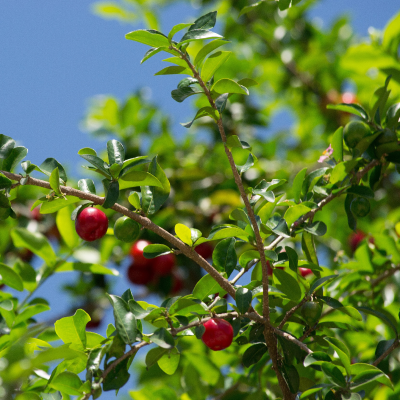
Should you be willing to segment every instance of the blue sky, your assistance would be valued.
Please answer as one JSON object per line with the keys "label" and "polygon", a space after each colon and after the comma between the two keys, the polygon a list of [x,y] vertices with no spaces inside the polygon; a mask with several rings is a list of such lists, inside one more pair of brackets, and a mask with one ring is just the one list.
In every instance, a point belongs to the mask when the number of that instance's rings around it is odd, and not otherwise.
{"label": "blue sky", "polygon": [[[90,10],[91,0],[45,1],[19,0],[18,1],[0,1],[0,133],[13,137],[29,149],[28,159],[39,165],[46,157],[53,157],[70,166],[83,164],[76,152],[83,147],[94,147],[97,151],[105,145],[80,131],[79,126],[89,100],[92,96],[100,94],[112,94],[121,99],[142,86],[150,87],[153,94],[152,100],[161,106],[163,110],[172,116],[176,133],[181,136],[185,128],[179,126],[177,122],[188,121],[192,113],[189,102],[177,105],[170,97],[170,92],[177,80],[172,77],[154,77],[153,74],[161,68],[160,56],[141,66],[140,61],[147,47],[125,39],[124,35],[133,28],[113,21],[105,21],[93,15]],[[312,16],[321,18],[325,27],[339,14],[346,12],[351,16],[355,31],[361,36],[366,36],[370,25],[382,30],[386,23],[400,8],[400,4],[395,0],[370,0],[322,0],[312,12]],[[169,7],[163,17],[163,27],[166,31],[174,25],[200,13],[189,6],[191,2],[185,1],[178,7]],[[62,306],[69,298],[59,293],[59,285],[73,279],[73,275],[62,274],[53,278],[51,284],[43,286],[43,294],[50,295],[50,302],[61,305],[54,310],[55,315],[66,308]],[[123,292],[127,288],[124,280],[119,278],[115,293]],[[110,391],[101,398],[105,400],[116,398]],[[83,177],[83,171],[72,167],[74,175]],[[112,314],[106,318],[111,322]]]}

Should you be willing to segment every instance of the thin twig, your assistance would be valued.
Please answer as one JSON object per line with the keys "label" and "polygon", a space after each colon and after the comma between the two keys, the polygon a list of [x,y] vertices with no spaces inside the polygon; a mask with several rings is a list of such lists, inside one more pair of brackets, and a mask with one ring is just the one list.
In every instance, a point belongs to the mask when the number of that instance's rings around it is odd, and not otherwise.
{"label": "thin twig", "polygon": [[293,343],[294,343],[309,354],[313,352],[303,343],[292,335],[279,329],[275,328],[274,333],[285,338]]}
{"label": "thin twig", "polygon": [[392,345],[379,357],[371,364],[375,366],[376,366],[382,361],[395,349],[400,345],[400,340],[398,339],[396,339]]}
{"label": "thin twig", "polygon": [[287,312],[281,322],[278,326],[278,329],[282,329],[282,328],[284,325],[289,319],[304,303],[310,299],[310,296],[305,296],[300,303],[299,303]]}
{"label": "thin twig", "polygon": [[[117,203],[111,208],[114,210],[134,220],[146,228],[157,234],[177,248],[186,256],[194,261],[215,279],[220,286],[234,298],[235,298],[235,291],[233,287],[226,278],[225,278],[210,264],[194,250],[182,242],[182,241],[159,226],[155,224],[149,219],[131,211],[125,207]],[[75,196],[83,200],[88,200],[97,205],[102,205],[104,201],[104,198],[93,194],[84,192],[67,186],[61,186],[60,189],[65,194]],[[25,185],[31,185],[45,188],[51,190],[50,184],[45,181],[30,177],[29,177]],[[11,180],[19,181],[23,178],[22,176],[5,171],[0,171],[2,173]]]}

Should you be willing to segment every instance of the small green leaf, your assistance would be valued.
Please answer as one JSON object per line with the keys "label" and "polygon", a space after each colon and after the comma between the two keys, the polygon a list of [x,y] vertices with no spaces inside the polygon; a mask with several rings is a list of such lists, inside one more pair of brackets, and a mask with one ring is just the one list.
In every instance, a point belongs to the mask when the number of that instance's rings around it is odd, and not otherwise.
{"label": "small green leaf", "polygon": [[119,193],[119,182],[117,181],[110,181],[107,179],[103,179],[102,182],[106,193],[105,195],[105,199],[102,205],[103,208],[108,209],[106,208],[110,208],[118,201]]}
{"label": "small green leaf", "polygon": [[52,158],[48,158],[38,167],[36,167],[37,170],[41,172],[50,177],[52,172],[54,171],[57,167],[59,171],[59,175],[62,181],[65,183],[67,182],[67,176],[64,168],[63,167],[56,159]]}
{"label": "small green leaf", "polygon": [[362,186],[354,185],[349,188],[348,188],[346,192],[358,196],[368,198],[374,199],[374,193],[369,187],[365,186]]}
{"label": "small green leaf", "polygon": [[340,387],[344,388],[346,387],[346,383],[345,379],[340,371],[337,367],[332,364],[327,362],[323,362],[322,364],[321,362],[321,368],[329,380],[330,381],[336,385],[340,386]]}
{"label": "small green leaf", "polygon": [[2,167],[3,170],[10,172],[12,172],[15,167],[25,158],[29,150],[22,146],[18,146],[12,148],[7,157],[4,161]]}
{"label": "small green leaf", "polygon": [[147,172],[141,171],[132,171],[123,176],[119,181],[120,185],[120,190],[125,189],[130,187],[141,186],[155,186],[163,188],[162,183],[153,175]]}
{"label": "small green leaf", "polygon": [[242,361],[243,365],[247,368],[261,360],[262,356],[268,351],[267,346],[263,343],[256,343],[247,348],[243,355]]}
{"label": "small green leaf", "polygon": [[250,93],[246,87],[240,85],[234,81],[230,79],[226,78],[222,78],[215,83],[214,84],[211,89],[211,90],[221,94],[226,93],[235,93],[247,95]]}
{"label": "small green leaf", "polygon": [[332,137],[332,141],[331,146],[332,144],[333,151],[332,155],[336,162],[342,162],[343,160],[343,127],[339,127],[335,132]]}
{"label": "small green leaf", "polygon": [[217,97],[217,98],[215,101],[215,105],[219,113],[222,113],[224,110],[226,106],[228,97],[229,97],[229,93],[224,93]]}
{"label": "small green leaf", "polygon": [[310,262],[314,264],[319,265],[319,264],[315,248],[315,245],[313,235],[307,232],[303,232],[302,237],[302,246],[303,252],[306,257],[306,259]]}
{"label": "small green leaf", "polygon": [[330,275],[320,278],[316,279],[311,286],[309,293],[313,293],[317,291],[320,287],[322,287],[331,282],[339,276],[340,275]]}
{"label": "small green leaf", "polygon": [[55,193],[59,195],[61,194],[60,187],[60,179],[58,167],[52,171],[52,172],[50,176],[49,181],[51,187],[54,191]]}
{"label": "small green leaf", "polygon": [[318,351],[308,354],[304,360],[304,366],[307,367],[315,364],[319,365],[323,362],[332,362],[330,357],[327,353]]}
{"label": "small green leaf", "polygon": [[315,236],[324,236],[327,231],[327,227],[324,222],[320,221],[315,221],[309,225],[305,225],[304,228],[305,231]]}
{"label": "small green leaf", "polygon": [[140,156],[138,157],[132,158],[124,161],[121,171],[119,175],[120,178],[127,174],[129,171],[139,165],[149,163],[153,160],[150,159],[146,156]]}
{"label": "small green leaf", "polygon": [[296,279],[294,278],[288,273],[282,270],[275,268],[274,271],[274,275],[276,279],[278,284],[276,286],[279,290],[283,292],[288,298],[294,301],[298,301],[301,296],[301,290],[299,285]]}
{"label": "small green leaf", "polygon": [[175,89],[171,92],[171,96],[174,100],[178,102],[182,102],[187,98],[193,95],[203,93],[202,91],[196,90],[195,90],[189,86],[188,86],[180,88],[176,89]]}
{"label": "small green leaf", "polygon": [[78,153],[80,156],[93,165],[100,171],[107,176],[111,177],[111,175],[109,169],[109,165],[100,158],[94,155],[88,154],[80,154]]}
{"label": "small green leaf", "polygon": [[117,164],[121,165],[124,163],[125,157],[125,150],[122,144],[118,141],[113,139],[107,142],[107,151],[110,165]]}
{"label": "small green leaf", "polygon": [[369,119],[368,114],[364,108],[357,104],[352,104],[343,103],[335,105],[333,104],[329,104],[326,109],[330,109],[350,113],[356,115],[360,117],[366,121]]}
{"label": "small green leaf", "polygon": [[221,287],[214,279],[211,275],[207,274],[200,279],[193,290],[193,296],[200,300],[205,300],[208,296],[212,294],[219,293],[220,297],[226,293]]}
{"label": "small green leaf", "polygon": [[296,203],[299,203],[301,195],[302,188],[305,177],[308,168],[304,168],[297,174],[293,182],[292,188],[293,190],[293,195]]}
{"label": "small green leaf", "polygon": [[200,66],[203,61],[208,54],[215,50],[219,47],[230,42],[223,40],[215,40],[211,42],[202,47],[197,54],[194,61],[194,65],[198,67],[199,66]]}
{"label": "small green leaf", "polygon": [[175,232],[178,238],[184,242],[186,244],[190,246],[194,245],[193,244],[191,237],[191,233],[190,228],[182,224],[176,224],[175,227]]}
{"label": "small green leaf", "polygon": [[179,351],[174,347],[174,348],[167,353],[163,354],[161,358],[157,361],[158,365],[166,374],[170,375],[174,374],[179,365],[180,355]]}
{"label": "small green leaf", "polygon": [[140,62],[140,64],[144,63],[147,60],[156,54],[162,51],[168,49],[165,47],[152,47],[146,52],[143,58]]}
{"label": "small green leaf", "polygon": [[0,190],[3,189],[7,189],[11,187],[12,183],[12,181],[4,175],[5,174],[0,173]]}
{"label": "small green leaf", "polygon": [[57,268],[57,273],[62,272],[77,271],[90,273],[94,274],[109,275],[118,276],[119,274],[118,270],[105,267],[99,264],[94,263],[72,262],[64,262],[61,266]]}
{"label": "small green leaf", "polygon": [[49,387],[55,390],[57,390],[68,395],[77,396],[81,395],[83,393],[80,389],[82,382],[78,375],[68,371],[64,371],[54,377],[49,384]]}
{"label": "small green leaf", "polygon": [[175,34],[180,31],[194,24],[192,23],[181,23],[176,25],[171,29],[171,30],[168,35],[168,40],[171,41]]}
{"label": "small green leaf", "polygon": [[151,337],[152,342],[163,348],[168,349],[175,347],[175,343],[171,333],[164,328],[158,328]]}
{"label": "small green leaf", "polygon": [[130,193],[128,199],[129,203],[135,207],[136,209],[140,209],[141,207],[140,196],[138,192],[134,192],[134,191]]}
{"label": "small green leaf", "polygon": [[237,171],[238,169],[239,174],[241,174],[245,172],[251,168],[257,161],[257,158],[251,153],[249,153],[248,159],[244,165],[236,165]]}
{"label": "small green leaf", "polygon": [[177,86],[179,88],[185,88],[197,83],[198,83],[198,80],[196,79],[191,77],[187,77],[187,78],[182,79]]}
{"label": "small green leaf", "polygon": [[78,151],[78,155],[80,155],[84,154],[97,156],[97,154],[95,150],[91,148],[87,147],[85,148],[83,148]]}
{"label": "small green leaf", "polygon": [[195,116],[192,121],[186,123],[182,123],[180,124],[186,128],[190,128],[194,121],[198,119],[206,116],[210,117],[215,120],[213,121],[218,121],[219,117],[220,117],[219,112],[214,109],[211,107],[202,107],[202,108],[198,110]]}
{"label": "small green leaf", "polygon": [[228,238],[218,243],[214,250],[212,255],[213,265],[219,272],[226,272],[228,278],[235,268],[237,264],[237,256],[235,248],[236,240],[235,238]]}
{"label": "small green leaf", "polygon": [[43,214],[50,214],[56,212],[61,209],[70,205],[78,202],[82,200],[81,199],[77,197],[73,196],[69,196],[65,199],[66,198],[60,198],[52,200],[53,201],[43,202],[43,203],[40,209],[40,213]]}
{"label": "small green leaf", "polygon": [[207,60],[205,61],[201,70],[201,77],[204,82],[208,82],[219,68],[225,63],[230,56],[232,52],[228,51],[218,51],[207,58]]}
{"label": "small green leaf", "polygon": [[[180,44],[188,43],[194,41],[198,40],[217,39],[223,38],[223,36],[205,29],[189,29],[189,31],[184,35],[179,43]],[[193,28],[193,24],[191,28]]]}
{"label": "small green leaf", "polygon": [[137,30],[129,33],[125,35],[125,38],[129,40],[137,41],[144,44],[154,47],[169,47],[170,43],[169,44],[168,38],[163,35],[158,33],[154,33],[154,31],[146,30]]}
{"label": "small green leaf", "polygon": [[252,292],[244,287],[239,287],[241,288],[237,289],[236,294],[235,301],[236,299],[236,305],[239,310],[241,314],[243,314],[248,311],[249,308],[251,304],[252,298]]}
{"label": "small green leaf", "polygon": [[10,154],[16,143],[15,142],[12,138],[2,134],[0,134],[0,159],[6,159]]}
{"label": "small green leaf", "polygon": [[211,29],[215,26],[216,22],[217,11],[212,11],[200,17],[196,20],[195,21],[189,29],[189,31],[200,29],[202,29],[206,30]]}
{"label": "small green leaf", "polygon": [[78,189],[86,193],[93,194],[95,195],[96,193],[96,189],[94,183],[92,179],[82,179],[78,181]]}
{"label": "small green leaf", "polygon": [[308,213],[311,209],[303,204],[299,204],[292,207],[288,208],[284,216],[285,221],[286,220],[288,227],[289,227],[302,216]]}
{"label": "small green leaf", "polygon": [[143,250],[143,254],[145,258],[151,259],[159,256],[171,253],[171,249],[167,246],[162,244],[153,244],[146,246]]}
{"label": "small green leaf", "polygon": [[24,287],[23,286],[23,282],[21,278],[18,273],[8,266],[6,264],[0,263],[0,274],[2,282],[3,283],[12,288],[19,291],[23,291]]}
{"label": "small green leaf", "polygon": [[75,247],[80,243],[80,239],[76,231],[74,222],[71,220],[70,216],[73,210],[73,206],[69,206],[71,207],[66,207],[58,211],[56,219],[56,224],[59,231],[66,245],[71,249]]}
{"label": "small green leaf", "polygon": [[145,360],[146,366],[147,368],[151,368],[154,364],[158,362],[159,359],[165,355],[168,351],[169,350],[161,347],[157,347],[152,349],[147,353]]}
{"label": "small green leaf", "polygon": [[65,317],[55,322],[55,330],[57,334],[63,342],[67,344],[69,343],[78,344],[84,349],[86,348],[86,330],[85,332],[86,325],[91,319],[90,317],[84,310],[78,309],[74,315],[70,317]]}
{"label": "small green leaf", "polygon": [[154,74],[155,75],[167,75],[182,74],[186,74],[191,75],[192,73],[188,68],[181,66],[170,66],[161,70]]}

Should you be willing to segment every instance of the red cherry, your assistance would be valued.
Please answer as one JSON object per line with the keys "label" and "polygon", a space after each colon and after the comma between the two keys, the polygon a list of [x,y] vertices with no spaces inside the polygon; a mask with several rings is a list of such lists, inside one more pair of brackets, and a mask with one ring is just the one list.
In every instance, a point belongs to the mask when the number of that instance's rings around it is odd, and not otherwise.
{"label": "red cherry", "polygon": [[172,270],[175,265],[175,257],[173,254],[169,253],[155,258],[152,261],[152,268],[155,275],[160,276],[165,276],[170,274]]}
{"label": "red cherry", "polygon": [[128,279],[133,283],[139,285],[145,285],[151,282],[153,276],[153,272],[150,268],[146,269],[147,268],[137,268],[137,265],[134,263],[129,266],[127,273]]}
{"label": "red cherry", "polygon": [[75,226],[77,234],[85,241],[93,241],[98,239],[102,237],[106,234],[108,227],[108,219],[104,212],[96,208],[92,207],[86,207],[83,211],[79,213],[75,221]]}
{"label": "red cherry", "polygon": [[143,251],[145,247],[151,244],[152,243],[146,240],[138,240],[138,241],[134,243],[131,247],[130,252],[131,255],[134,259],[134,263],[136,267],[148,267],[152,264],[153,260],[145,258],[143,254]]}
{"label": "red cherry", "polygon": [[303,278],[304,277],[305,277],[311,274],[312,274],[312,270],[307,268],[299,268],[299,271]]}
{"label": "red cherry", "polygon": [[205,259],[208,259],[212,257],[213,250],[214,250],[212,246],[209,243],[205,242],[195,247],[195,251],[201,256]]}
{"label": "red cherry", "polygon": [[354,253],[357,248],[362,240],[366,237],[366,235],[363,231],[359,230],[357,232],[353,232],[349,237],[349,245],[351,249],[352,252]]}
{"label": "red cherry", "polygon": [[86,329],[95,329],[99,327],[102,321],[101,319],[94,319],[92,318],[86,325]]}
{"label": "red cherry", "polygon": [[202,337],[202,340],[207,347],[214,351],[222,350],[230,346],[232,342],[233,338],[233,329],[231,325],[226,321],[222,319],[216,318],[212,318],[204,323],[205,331]]}
{"label": "red cherry", "polygon": [[43,217],[42,213],[41,215],[40,213],[40,209],[39,207],[35,207],[31,212],[31,218],[37,221],[41,221]]}

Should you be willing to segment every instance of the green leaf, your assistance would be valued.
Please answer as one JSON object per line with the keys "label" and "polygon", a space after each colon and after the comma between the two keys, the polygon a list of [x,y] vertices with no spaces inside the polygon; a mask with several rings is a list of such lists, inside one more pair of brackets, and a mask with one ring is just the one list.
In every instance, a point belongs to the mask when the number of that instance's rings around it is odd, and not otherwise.
{"label": "green leaf", "polygon": [[260,5],[264,3],[265,1],[266,0],[262,0],[260,1],[252,4],[241,9],[241,10],[238,17],[242,16],[243,15],[248,13],[256,8]]}
{"label": "green leaf", "polygon": [[350,113],[356,115],[360,117],[366,121],[369,119],[368,114],[364,108],[357,104],[352,104],[343,103],[335,105],[333,104],[329,104],[326,109],[330,109]]}
{"label": "green leaf", "polygon": [[81,199],[77,197],[73,196],[69,196],[65,199],[66,198],[60,198],[49,201],[43,203],[40,209],[40,213],[43,214],[50,214],[58,211],[63,208],[75,203],[76,203],[82,200]]}
{"label": "green leaf", "polygon": [[178,102],[182,102],[187,98],[193,95],[203,93],[203,92],[199,90],[195,90],[189,86],[186,86],[186,87],[175,89],[171,92],[171,96],[174,100]]}
{"label": "green leaf", "polygon": [[347,375],[350,376],[351,374],[350,353],[346,346],[339,340],[333,337],[325,337],[324,339],[329,343],[331,347],[335,350],[337,355],[338,355],[341,362],[346,371]]}
{"label": "green leaf", "polygon": [[241,94],[248,95],[249,93],[247,88],[230,79],[226,78],[223,78],[214,83],[214,84],[211,89],[211,90],[221,94],[226,93],[236,93]]}
{"label": "green leaf", "polygon": [[220,95],[215,101],[215,105],[219,113],[222,113],[224,110],[226,106],[228,97],[229,97],[229,93],[227,93]]}
{"label": "green leaf", "polygon": [[374,199],[374,193],[369,187],[365,186],[354,185],[349,188],[348,188],[346,192],[358,196],[368,198]]}
{"label": "green leaf", "polygon": [[247,149],[251,151],[252,148],[251,147],[247,142],[240,140],[238,136],[233,134],[229,136],[228,136],[226,142],[229,148],[238,148]]}
{"label": "green leaf", "polygon": [[396,336],[397,337],[398,336],[398,332],[396,327],[388,317],[382,313],[378,311],[372,309],[368,307],[357,307],[357,311],[358,310],[364,313],[372,315],[376,317],[386,324],[386,325],[392,329]]}
{"label": "green leaf", "polygon": [[200,29],[202,29],[206,30],[211,29],[215,26],[216,22],[217,11],[213,11],[206,14],[200,17],[196,20],[195,21],[189,29],[189,31]]}
{"label": "green leaf", "polygon": [[66,207],[58,211],[56,219],[56,224],[62,238],[67,246],[71,249],[75,248],[80,242],[80,239],[76,231],[74,222],[72,221],[70,217],[74,207]]}
{"label": "green leaf", "polygon": [[301,195],[302,188],[305,177],[306,176],[307,168],[305,168],[300,171],[297,174],[293,182],[292,188],[293,190],[293,195],[296,203],[299,203]]}
{"label": "green leaf", "polygon": [[181,74],[185,74],[192,75],[192,73],[188,68],[181,66],[170,66],[161,70],[154,74],[155,75],[168,75]]}
{"label": "green leaf", "polygon": [[193,244],[191,237],[191,233],[190,228],[180,223],[175,225],[175,232],[178,238],[184,242],[186,244],[190,246],[194,245]]}
{"label": "green leaf", "polygon": [[170,375],[174,374],[179,365],[180,355],[179,351],[174,347],[175,348],[171,349],[168,353],[163,354],[161,358],[157,361],[158,365],[166,374]]}
{"label": "green leaf", "polygon": [[[361,386],[374,381],[377,380],[379,383],[378,379],[384,377],[385,375],[382,371],[372,370],[367,370],[355,376],[352,381],[351,385],[350,385],[352,389],[358,388]],[[387,386],[392,387],[392,384]]]}
{"label": "green leaf", "polygon": [[162,183],[153,175],[147,172],[141,171],[132,171],[121,177],[119,181],[120,185],[120,190],[125,189],[130,187],[141,186],[155,186],[163,188]]}
{"label": "green leaf", "polygon": [[[209,355],[205,354],[190,352],[185,352],[185,357],[200,375],[195,384],[199,385],[200,379],[204,381],[213,386],[217,384],[217,383],[221,377],[221,373],[219,367],[216,366],[210,358],[212,358]],[[204,399],[204,394],[199,399]]]}
{"label": "green leaf", "polygon": [[52,171],[49,181],[51,187],[54,191],[55,193],[59,195],[61,194],[60,187],[60,177],[58,167]]}
{"label": "green leaf", "polygon": [[243,314],[247,312],[251,304],[252,300],[252,292],[244,287],[239,287],[241,288],[237,289],[236,294],[235,301],[236,299],[236,305],[240,313]]}
{"label": "green leaf", "polygon": [[218,243],[214,250],[212,255],[213,265],[219,272],[226,272],[228,278],[235,268],[237,264],[237,260],[238,260],[235,248],[236,240],[235,238],[228,238]]}
{"label": "green leaf", "polygon": [[219,68],[225,63],[230,56],[232,52],[228,51],[218,51],[207,58],[207,60],[205,61],[201,71],[201,77],[204,82],[208,82]]}
{"label": "green leaf", "polygon": [[19,291],[23,291],[24,287],[23,286],[23,282],[21,278],[18,273],[8,266],[6,264],[0,263],[0,274],[2,282],[11,288],[12,288]]}
{"label": "green leaf", "polygon": [[248,159],[244,165],[236,165],[237,171],[238,169],[239,174],[241,174],[245,172],[251,168],[257,161],[257,158],[251,153],[249,153]]}
{"label": "green leaf", "polygon": [[169,47],[170,44],[168,38],[161,34],[157,33],[152,33],[155,31],[145,30],[137,30],[129,33],[125,35],[125,38],[129,40],[137,41],[144,44],[154,47]]}
{"label": "green leaf", "polygon": [[[223,239],[231,237],[235,237],[248,241],[249,234],[247,232],[240,228],[236,226],[232,225],[225,225],[212,230],[209,235],[208,240],[216,240]],[[207,240],[200,238],[199,241],[202,242],[207,241]]]}
{"label": "green leaf", "polygon": [[106,294],[113,308],[115,322],[116,324],[116,329],[118,333],[124,342],[125,343],[131,345],[136,341],[137,331],[137,326],[136,319],[133,313],[131,312],[127,302],[118,296]]}
{"label": "green leaf", "polygon": [[305,359],[303,363],[305,367],[316,364],[319,365],[323,362],[331,362],[331,358],[330,357],[327,353],[318,351],[308,354]]}
{"label": "green leaf", "polygon": [[285,221],[286,220],[288,227],[289,227],[302,216],[308,213],[311,209],[303,204],[299,204],[292,207],[288,208],[284,216]]}
{"label": "green leaf", "polygon": [[357,225],[357,220],[353,214],[351,210],[351,202],[353,201],[354,197],[354,195],[348,193],[345,199],[345,209],[348,221],[348,226],[354,231],[356,231]]}
{"label": "green leaf", "polygon": [[40,166],[36,168],[38,170],[46,175],[50,177],[52,172],[54,171],[57,167],[59,171],[59,175],[62,181],[65,183],[67,182],[67,176],[64,168],[63,167],[56,159],[52,158],[47,158]]}
{"label": "green leaf", "polygon": [[9,198],[2,192],[0,192],[0,208],[10,208],[11,205],[10,202]]}
{"label": "green leaf", "polygon": [[197,54],[194,61],[194,65],[196,66],[200,66],[203,61],[208,54],[215,50],[219,47],[230,42],[223,40],[215,40],[211,42],[202,47]]}
{"label": "green leaf", "polygon": [[384,29],[382,45],[385,49],[395,57],[398,57],[398,50],[400,42],[400,13],[397,13],[388,23]]}
{"label": "green leaf", "polygon": [[129,171],[139,165],[149,163],[152,161],[146,156],[140,156],[138,157],[132,158],[124,161],[123,166],[122,164],[122,169],[119,175],[120,178],[127,174]]}
{"label": "green leaf", "polygon": [[168,40],[171,41],[175,34],[180,31],[194,24],[192,23],[181,23],[176,25],[171,29],[171,30],[168,35]]}
{"label": "green leaf", "polygon": [[164,50],[165,52],[167,48],[168,47],[152,47],[146,52],[143,58],[140,63],[141,64],[143,63],[150,58],[156,54]]}
{"label": "green leaf", "polygon": [[324,222],[320,221],[315,221],[309,225],[305,225],[303,229],[313,235],[317,236],[321,236],[325,235],[327,231],[327,227]]}
{"label": "green leaf", "polygon": [[52,389],[57,390],[68,395],[76,396],[82,394],[82,391],[80,389],[82,382],[78,375],[68,371],[64,371],[59,374],[52,379],[49,385]]}
{"label": "green leaf", "polygon": [[33,233],[24,228],[16,228],[11,231],[11,237],[15,247],[23,247],[28,249],[38,256],[44,260],[49,267],[53,266],[56,261],[56,255],[46,237],[41,234],[37,232]]}
{"label": "green leaf", "polygon": [[280,236],[286,237],[290,237],[290,232],[286,222],[283,218],[281,219],[280,219],[278,223],[272,230],[275,233]]}
{"label": "green leaf", "polygon": [[331,145],[333,149],[332,157],[338,162],[344,161],[343,160],[343,127],[339,127],[335,132],[332,137],[332,141]]}
{"label": "green leaf", "polygon": [[30,318],[40,313],[51,310],[49,306],[44,304],[37,304],[29,306],[28,306],[23,309],[16,317],[14,321],[14,325],[17,325],[21,322],[25,321]]}
{"label": "green leaf", "polygon": [[303,232],[302,237],[302,248],[305,256],[308,261],[314,264],[319,265],[319,264],[315,248],[314,240],[313,236],[309,233],[307,232]]}
{"label": "green leaf", "polygon": [[219,112],[214,109],[211,107],[201,107],[197,112],[195,116],[192,121],[186,123],[182,123],[180,124],[186,128],[190,128],[194,121],[198,119],[206,116],[210,117],[215,120],[213,121],[218,121],[219,117],[220,117]]}
{"label": "green leaf", "polygon": [[109,165],[100,158],[94,155],[88,154],[80,154],[78,153],[80,156],[93,165],[100,171],[107,176],[111,177],[111,175],[109,169]]}
{"label": "green leaf", "polygon": [[285,10],[290,7],[291,0],[279,0],[278,5],[278,6],[281,11]]}
{"label": "green leaf", "polygon": [[61,266],[57,268],[57,273],[60,272],[78,271],[83,272],[89,272],[93,274],[109,275],[118,276],[119,274],[118,270],[105,267],[99,264],[94,263],[74,262],[64,262]]}
{"label": "green leaf", "polygon": [[124,163],[125,157],[125,150],[122,144],[118,141],[114,139],[113,140],[109,140],[107,143],[107,151],[109,160],[109,164],[111,165],[116,163],[121,165]]}
{"label": "green leaf", "polygon": [[107,179],[103,179],[102,182],[106,193],[105,195],[105,199],[102,205],[102,207],[106,209],[112,207],[118,200],[120,187],[119,189],[119,182],[117,181],[110,181]]}
{"label": "green leaf", "polygon": [[86,330],[85,332],[86,325],[91,319],[90,317],[84,310],[78,309],[74,315],[70,317],[65,317],[55,322],[55,330],[57,334],[60,338],[65,344],[71,343],[80,345],[84,350],[86,347]]}
{"label": "green leaf", "polygon": [[351,371],[352,375],[356,375],[355,379],[359,376],[357,380],[360,384],[363,379],[364,379],[362,374],[363,374],[368,371],[372,371],[383,374],[381,375],[383,376],[375,378],[377,381],[389,387],[393,390],[393,385],[391,381],[387,375],[383,373],[380,369],[370,364],[358,363],[351,365]]}
{"label": "green leaf", "polygon": [[128,304],[131,312],[135,315],[136,319],[142,319],[148,315],[150,314],[153,309],[151,307],[145,310],[139,303],[132,299],[128,301]]}
{"label": "green leaf", "polygon": [[151,259],[156,257],[170,253],[171,253],[171,249],[167,246],[162,244],[153,244],[146,246],[143,250],[143,254],[145,258]]}
{"label": "green leaf", "polygon": [[294,301],[298,301],[301,296],[301,290],[299,285],[296,279],[294,278],[288,273],[282,270],[275,268],[274,271],[274,275],[276,279],[278,284],[276,286],[279,290],[285,294],[288,298]]}
{"label": "green leaf", "polygon": [[10,172],[14,171],[13,170],[19,163],[21,161],[25,158],[29,150],[22,146],[18,146],[12,148],[7,157],[4,161],[2,167],[3,170]]}
{"label": "green leaf", "polygon": [[320,287],[322,287],[331,282],[339,276],[340,275],[330,275],[320,278],[316,279],[311,286],[309,293],[313,293],[317,291]]}
{"label": "green leaf", "polygon": [[96,193],[96,189],[94,183],[92,179],[82,179],[78,181],[78,189],[86,193],[93,194],[95,195]]}
{"label": "green leaf", "polygon": [[226,293],[221,287],[214,279],[211,275],[207,274],[200,279],[195,286],[193,290],[193,296],[198,299],[203,301],[211,294],[219,293],[220,297],[221,297]]}
{"label": "green leaf", "polygon": [[198,83],[198,80],[196,79],[191,77],[187,77],[187,78],[182,79],[177,86],[179,88],[185,88],[197,83]]}
{"label": "green leaf", "polygon": [[329,380],[330,381],[336,385],[341,386],[339,387],[345,388],[346,386],[346,382],[342,374],[338,368],[332,364],[327,362],[323,362],[322,364],[321,362],[321,368]]}
{"label": "green leaf", "polygon": [[124,386],[128,382],[130,375],[128,372],[128,364],[130,359],[127,358],[121,362],[114,368],[110,372],[105,378],[103,384],[103,390],[106,391],[117,390]]}
{"label": "green leaf", "polygon": [[87,147],[83,148],[78,151],[78,155],[84,154],[97,156],[97,154],[95,150],[91,148]]}
{"label": "green leaf", "polygon": [[163,348],[168,349],[172,348],[175,346],[175,342],[170,332],[168,331],[164,328],[158,328],[151,337],[151,341]]}
{"label": "green leaf", "polygon": [[[294,272],[297,272],[298,264],[298,256],[296,251],[290,247],[286,246],[285,247],[285,248],[287,255],[289,259],[289,265],[290,269]],[[276,261],[278,260],[273,260]]]}
{"label": "green leaf", "polygon": [[12,138],[2,134],[0,134],[0,159],[6,159],[10,154],[16,143],[15,142]]}
{"label": "green leaf", "polygon": [[145,360],[146,365],[147,369],[152,367],[160,359],[168,352],[168,351],[169,350],[161,347],[157,347],[152,349],[147,353]]}
{"label": "green leaf", "polygon": [[243,355],[242,361],[243,365],[247,368],[254,364],[255,364],[260,361],[263,355],[268,351],[267,346],[263,343],[256,343],[247,348]]}
{"label": "green leaf", "polygon": [[5,174],[0,173],[0,190],[3,189],[7,189],[11,187],[12,183],[12,181],[4,175]]}
{"label": "green leaf", "polygon": [[295,394],[299,391],[300,379],[299,374],[297,370],[293,365],[289,365],[284,362],[281,369],[281,372],[291,392]]}

